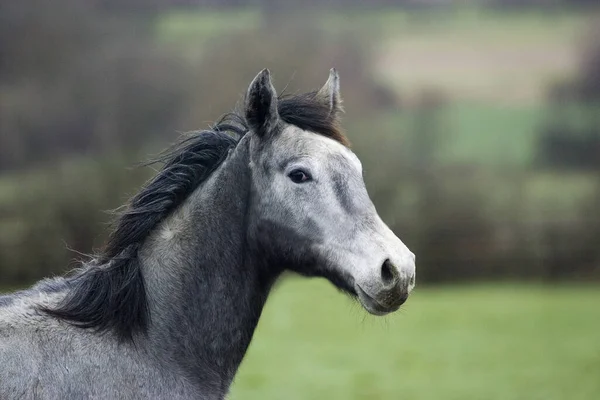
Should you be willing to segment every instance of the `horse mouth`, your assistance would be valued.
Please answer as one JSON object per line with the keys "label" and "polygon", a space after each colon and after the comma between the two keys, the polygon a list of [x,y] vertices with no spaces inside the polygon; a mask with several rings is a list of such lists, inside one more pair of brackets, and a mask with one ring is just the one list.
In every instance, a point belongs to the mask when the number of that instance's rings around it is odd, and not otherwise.
{"label": "horse mouth", "polygon": [[364,291],[357,283],[355,289],[359,300],[364,309],[371,314],[378,316],[382,316],[396,311],[400,308],[400,304],[396,306],[389,307],[382,304],[377,300]]}

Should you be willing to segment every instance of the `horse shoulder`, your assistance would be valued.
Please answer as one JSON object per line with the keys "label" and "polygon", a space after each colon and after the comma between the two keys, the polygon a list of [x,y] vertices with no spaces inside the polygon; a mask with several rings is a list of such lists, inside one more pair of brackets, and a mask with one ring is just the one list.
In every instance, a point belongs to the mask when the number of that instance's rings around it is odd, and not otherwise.
{"label": "horse shoulder", "polygon": [[[86,363],[84,359],[74,356],[80,346],[76,329],[45,315],[38,310],[38,304],[50,304],[60,298],[60,293],[48,293],[33,291],[24,291],[12,297],[10,304],[0,309],[0,381],[0,399],[21,398],[25,399],[34,398],[74,398],[76,387],[73,383],[79,377],[78,370]],[[80,385],[85,385],[85,379]]]}
{"label": "horse shoulder", "polygon": [[31,337],[22,322],[21,316],[27,318],[27,314],[16,309],[19,304],[19,299],[15,299],[10,307],[0,308],[0,399],[20,398],[27,399],[36,397],[40,388],[40,382],[37,377],[41,373],[40,368],[42,364],[42,355],[30,339]]}
{"label": "horse shoulder", "polygon": [[184,399],[214,399],[214,396],[207,396],[173,368],[163,365],[147,353],[147,342],[140,345],[119,341],[111,334],[100,334],[93,331],[75,327],[39,311],[38,306],[55,304],[65,294],[58,292],[49,293],[33,291],[28,291],[10,298],[0,309],[0,399],[21,398],[26,399],[103,398],[139,399],[149,398],[175,400]]}

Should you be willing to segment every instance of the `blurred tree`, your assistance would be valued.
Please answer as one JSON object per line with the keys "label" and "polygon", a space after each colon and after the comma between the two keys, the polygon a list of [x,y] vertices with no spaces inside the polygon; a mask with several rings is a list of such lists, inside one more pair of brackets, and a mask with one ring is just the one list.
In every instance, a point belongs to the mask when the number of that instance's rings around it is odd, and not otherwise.
{"label": "blurred tree", "polygon": [[[159,48],[154,42],[152,11],[156,9],[147,5],[149,12],[143,14],[129,13],[126,4],[97,1],[59,0],[51,2],[40,0],[0,0],[0,126],[0,168],[15,168],[50,160],[57,160],[61,155],[77,152],[99,152],[125,148],[139,138],[162,133],[168,127],[173,128],[175,119],[185,93],[183,84],[186,74],[180,55]],[[130,7],[139,6],[138,2],[131,2]]]}
{"label": "blurred tree", "polygon": [[547,120],[541,132],[537,159],[539,165],[548,168],[570,168],[600,170],[600,40],[600,28],[598,23],[593,23],[586,37],[581,57],[578,74],[574,79],[557,83],[551,87],[548,96],[548,105],[549,111]]}

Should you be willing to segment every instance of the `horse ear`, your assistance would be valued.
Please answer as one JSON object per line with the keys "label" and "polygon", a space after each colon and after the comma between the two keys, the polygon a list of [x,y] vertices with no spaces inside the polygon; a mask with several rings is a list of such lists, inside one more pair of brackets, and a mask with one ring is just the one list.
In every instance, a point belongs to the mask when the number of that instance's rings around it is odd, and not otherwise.
{"label": "horse ear", "polygon": [[249,86],[245,101],[245,116],[250,128],[258,135],[262,137],[266,135],[276,127],[279,120],[277,108],[277,95],[274,87],[271,81],[270,72],[268,69],[264,69],[256,76]]}
{"label": "horse ear", "polygon": [[317,96],[330,108],[330,112],[335,118],[339,113],[343,112],[342,101],[340,94],[339,76],[335,68],[332,68],[330,71],[329,77],[327,81],[323,87],[317,92]]}

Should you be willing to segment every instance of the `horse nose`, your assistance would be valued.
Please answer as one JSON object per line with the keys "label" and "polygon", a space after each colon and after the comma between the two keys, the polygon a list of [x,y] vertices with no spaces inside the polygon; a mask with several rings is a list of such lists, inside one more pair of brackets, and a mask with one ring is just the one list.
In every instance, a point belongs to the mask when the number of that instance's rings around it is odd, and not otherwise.
{"label": "horse nose", "polygon": [[384,288],[388,289],[394,287],[398,283],[399,275],[397,268],[393,265],[389,259],[386,259],[383,263],[381,267],[381,277]]}
{"label": "horse nose", "polygon": [[406,302],[409,296],[409,294],[408,290],[405,290],[401,292],[401,293],[398,297],[396,303],[397,306],[400,306]]}
{"label": "horse nose", "polygon": [[[388,258],[381,264],[381,288],[377,297],[387,302],[393,303],[395,306],[399,306],[406,302],[415,284],[415,278],[414,263],[412,268],[400,269]],[[412,259],[414,262],[414,255]]]}

